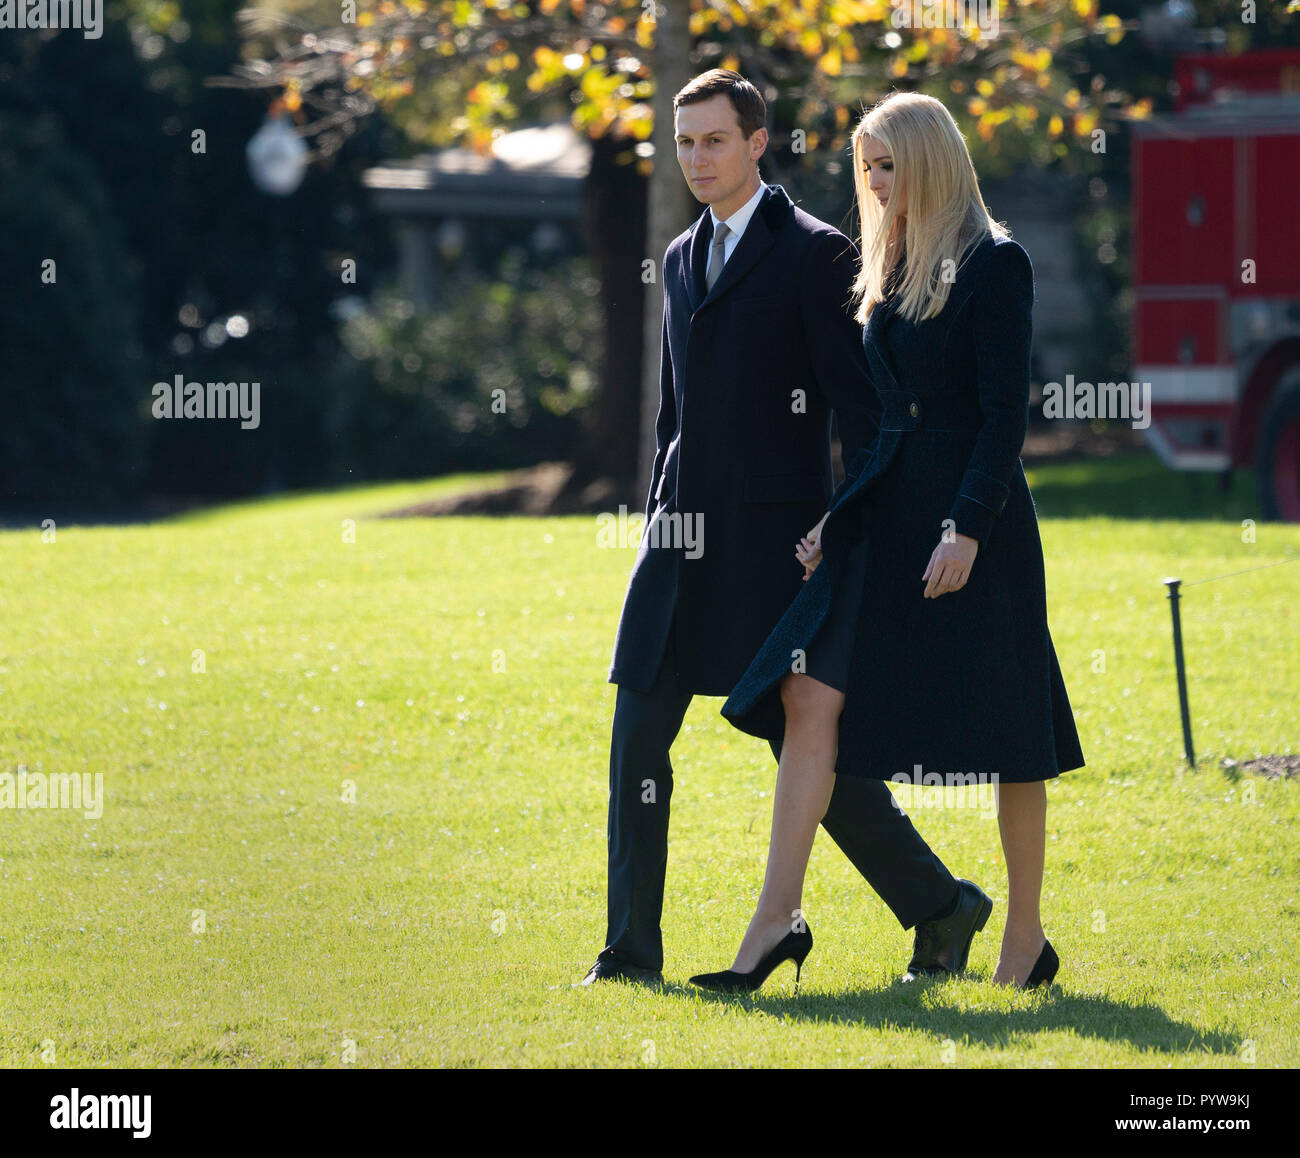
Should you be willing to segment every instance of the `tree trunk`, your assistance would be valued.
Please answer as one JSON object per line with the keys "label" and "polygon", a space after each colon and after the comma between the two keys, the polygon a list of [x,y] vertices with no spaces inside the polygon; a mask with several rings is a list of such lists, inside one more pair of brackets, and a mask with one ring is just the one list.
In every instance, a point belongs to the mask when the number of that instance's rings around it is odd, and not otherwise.
{"label": "tree trunk", "polygon": [[642,359],[642,324],[645,289],[640,276],[646,245],[646,179],[637,171],[633,140],[604,137],[591,140],[592,161],[586,184],[586,229],[592,254],[599,270],[604,318],[604,349],[598,394],[588,412],[583,444],[575,460],[573,471],[556,503],[556,509],[571,509],[590,504],[579,501],[582,492],[597,483],[601,484],[588,493],[590,501],[600,505],[633,490]]}
{"label": "tree trunk", "polygon": [[[573,472],[552,506],[558,511],[626,502],[634,512],[643,507],[656,450],[655,425],[658,411],[663,299],[661,262],[668,243],[690,223],[697,208],[677,166],[672,98],[690,77],[690,38],[686,5],[659,4],[657,11],[656,45],[651,58],[656,85],[654,97],[654,167],[648,182],[630,162],[634,141],[600,138],[592,140],[592,163],[587,182],[587,230],[600,274],[605,315],[605,350],[599,393],[590,410],[583,447],[575,459]],[[643,281],[644,262],[651,262],[653,281]]]}
{"label": "tree trunk", "polygon": [[640,414],[636,485],[636,510],[644,502],[656,451],[655,425],[660,401],[660,367],[663,312],[662,259],[668,244],[689,224],[699,206],[693,201],[676,160],[673,98],[691,77],[689,4],[658,3],[656,10],[657,23],[652,61],[654,77],[654,165],[649,184],[646,255],[653,263],[655,281],[644,295],[643,352],[640,374]]}

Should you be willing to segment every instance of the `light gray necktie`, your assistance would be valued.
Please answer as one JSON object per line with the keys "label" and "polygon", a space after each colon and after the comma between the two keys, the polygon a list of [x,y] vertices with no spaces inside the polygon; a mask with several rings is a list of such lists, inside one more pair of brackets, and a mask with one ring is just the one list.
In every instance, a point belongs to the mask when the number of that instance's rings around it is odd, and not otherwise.
{"label": "light gray necktie", "polygon": [[721,222],[716,227],[715,234],[710,249],[710,255],[706,275],[706,292],[711,291],[721,273],[726,260],[725,253],[725,242],[731,231],[725,222]]}

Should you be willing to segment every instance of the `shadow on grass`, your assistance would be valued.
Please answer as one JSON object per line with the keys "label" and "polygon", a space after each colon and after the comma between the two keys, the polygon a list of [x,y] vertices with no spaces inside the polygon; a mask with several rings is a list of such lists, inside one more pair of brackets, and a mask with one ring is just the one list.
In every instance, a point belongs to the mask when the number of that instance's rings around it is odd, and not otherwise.
{"label": "shadow on grass", "polygon": [[[962,981],[925,981],[905,984],[898,980],[886,988],[858,988],[830,994],[796,995],[774,991],[769,995],[728,995],[699,990],[689,985],[663,987],[664,995],[757,1010],[769,1016],[807,1022],[890,1029],[911,1029],[995,1048],[1013,1048],[1025,1035],[1065,1030],[1081,1036],[1126,1043],[1136,1048],[1167,1053],[1204,1052],[1221,1056],[1237,1056],[1243,1039],[1237,1033],[1205,1030],[1172,1018],[1155,1004],[1116,1001],[1096,994],[1074,994],[1056,984],[1035,997],[1033,1006],[1013,1009],[965,1009],[931,1000]],[[977,974],[967,974],[967,980],[982,980]]]}

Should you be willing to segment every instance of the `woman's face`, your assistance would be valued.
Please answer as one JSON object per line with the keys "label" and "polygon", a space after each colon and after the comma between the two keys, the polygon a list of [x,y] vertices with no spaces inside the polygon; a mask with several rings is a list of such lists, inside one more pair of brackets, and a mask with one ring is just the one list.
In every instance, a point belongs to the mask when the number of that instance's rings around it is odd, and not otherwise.
{"label": "woman's face", "polygon": [[[866,135],[862,140],[862,151],[864,175],[870,194],[876,196],[882,207],[887,204],[893,194],[894,178],[894,163],[887,147],[881,141]],[[905,202],[901,191],[896,209],[901,217],[905,210]]]}

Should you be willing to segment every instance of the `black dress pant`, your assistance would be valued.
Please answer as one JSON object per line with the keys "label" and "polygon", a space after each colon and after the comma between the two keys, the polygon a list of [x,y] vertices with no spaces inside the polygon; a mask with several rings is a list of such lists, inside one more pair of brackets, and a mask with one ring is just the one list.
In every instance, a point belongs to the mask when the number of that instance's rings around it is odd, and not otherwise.
{"label": "black dress pant", "polygon": [[[663,963],[661,920],[666,875],[669,816],[673,782],[669,753],[692,697],[679,691],[675,677],[674,630],[670,630],[666,650],[653,688],[646,694],[618,685],[612,729],[608,829],[608,926],[602,957],[660,971]],[[906,929],[950,907],[956,895],[957,882],[896,803],[885,781],[838,775],[822,825]],[[773,754],[779,759],[781,743],[772,743]]]}

